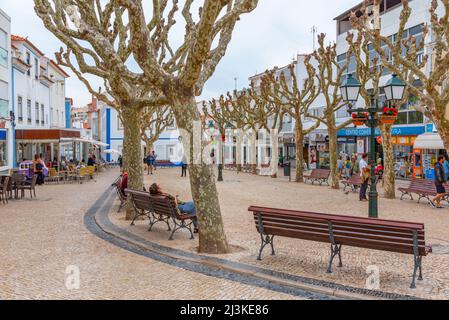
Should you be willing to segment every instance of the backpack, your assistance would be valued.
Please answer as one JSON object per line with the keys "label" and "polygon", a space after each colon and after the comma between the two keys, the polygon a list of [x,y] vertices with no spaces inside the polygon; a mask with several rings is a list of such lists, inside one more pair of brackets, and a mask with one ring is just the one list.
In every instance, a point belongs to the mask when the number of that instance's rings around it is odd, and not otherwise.
{"label": "backpack", "polygon": [[43,166],[39,161],[36,165],[36,170],[38,171],[42,171],[43,170]]}

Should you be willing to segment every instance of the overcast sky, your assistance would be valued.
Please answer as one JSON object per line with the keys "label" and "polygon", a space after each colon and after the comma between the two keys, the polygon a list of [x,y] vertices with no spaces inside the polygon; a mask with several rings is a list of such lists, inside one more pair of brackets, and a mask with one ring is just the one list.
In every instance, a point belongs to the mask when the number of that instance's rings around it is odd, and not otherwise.
{"label": "overcast sky", "polygon": [[[207,83],[201,98],[208,99],[219,95],[235,88],[235,78],[237,78],[237,87],[241,88],[248,85],[248,77],[272,67],[285,65],[289,63],[297,53],[310,53],[313,47],[312,27],[316,26],[319,32],[327,33],[329,41],[335,39],[336,27],[333,18],[362,1],[359,0],[260,0],[259,5],[255,11],[242,17],[236,28],[233,38],[226,55],[216,70],[215,74]],[[0,0],[0,6],[12,19],[12,33],[29,38],[35,45],[49,57],[54,58],[54,52],[58,51],[62,44],[49,32],[45,29],[41,21],[35,14],[33,7],[33,0]],[[82,106],[90,101],[90,95],[83,85],[73,76],[67,81],[67,96],[73,97],[75,106]],[[97,88],[101,83],[92,86]]]}

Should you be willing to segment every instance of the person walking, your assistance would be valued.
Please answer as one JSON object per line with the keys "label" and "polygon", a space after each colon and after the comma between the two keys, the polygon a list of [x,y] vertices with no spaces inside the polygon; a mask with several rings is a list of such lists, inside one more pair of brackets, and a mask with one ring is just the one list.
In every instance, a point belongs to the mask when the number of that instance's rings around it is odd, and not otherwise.
{"label": "person walking", "polygon": [[359,174],[360,166],[356,156],[353,156],[351,160],[351,164],[350,175],[351,176]]}
{"label": "person walking", "polygon": [[349,156],[348,157],[347,155],[346,160],[344,163],[344,174],[346,179],[350,179],[352,175],[351,170],[352,164],[351,160]]}
{"label": "person walking", "polygon": [[42,159],[36,154],[34,158],[33,165],[34,176],[35,175],[37,175],[36,185],[40,185],[44,184],[45,179],[44,174],[44,164]]}
{"label": "person walking", "polygon": [[445,160],[443,164],[444,171],[445,181],[449,181],[449,162],[447,157],[446,155]]}
{"label": "person walking", "polygon": [[184,154],[182,158],[181,164],[182,166],[182,172],[181,177],[186,177],[187,171],[187,165],[188,167],[187,158],[185,154]]}
{"label": "person walking", "polygon": [[339,179],[341,179],[343,175],[343,166],[344,162],[341,155],[338,158],[337,163],[338,173]]}
{"label": "person walking", "polygon": [[145,159],[147,168],[147,175],[153,174],[152,171],[152,157],[151,152],[150,152]]}
{"label": "person walking", "polygon": [[154,171],[156,170],[155,165],[156,160],[157,156],[155,153],[154,149],[148,156],[147,159],[148,171],[148,175],[153,175],[153,169]]}
{"label": "person walking", "polygon": [[359,197],[360,201],[368,201],[366,194],[368,187],[370,175],[370,168],[367,161],[368,161],[368,155],[364,154],[361,159],[359,165],[360,171],[360,175],[362,179],[362,184],[360,190]]}
{"label": "person walking", "polygon": [[435,208],[436,208],[440,209],[444,207],[441,205],[441,201],[446,195],[446,191],[444,185],[445,181],[446,182],[445,178],[445,174],[443,165],[446,159],[444,156],[438,156],[438,161],[435,165],[435,180],[434,182],[436,187],[437,195],[437,196],[430,201],[430,205]]}

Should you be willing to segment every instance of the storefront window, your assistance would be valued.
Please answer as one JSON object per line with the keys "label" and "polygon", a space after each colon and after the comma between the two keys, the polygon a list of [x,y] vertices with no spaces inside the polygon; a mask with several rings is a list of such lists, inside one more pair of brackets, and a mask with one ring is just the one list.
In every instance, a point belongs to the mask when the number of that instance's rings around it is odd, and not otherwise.
{"label": "storefront window", "polygon": [[424,120],[424,117],[422,113],[417,111],[410,111],[412,112],[408,112],[408,124],[422,124]]}
{"label": "storefront window", "polygon": [[5,140],[0,140],[0,167],[8,166],[7,165],[7,144]]}

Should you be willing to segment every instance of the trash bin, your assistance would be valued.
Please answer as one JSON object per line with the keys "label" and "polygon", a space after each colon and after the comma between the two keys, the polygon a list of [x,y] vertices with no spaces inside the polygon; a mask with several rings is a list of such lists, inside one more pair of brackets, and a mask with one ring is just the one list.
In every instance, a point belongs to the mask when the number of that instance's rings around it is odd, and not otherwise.
{"label": "trash bin", "polygon": [[289,163],[285,163],[284,166],[284,176],[289,176],[290,178],[291,174],[291,164]]}

